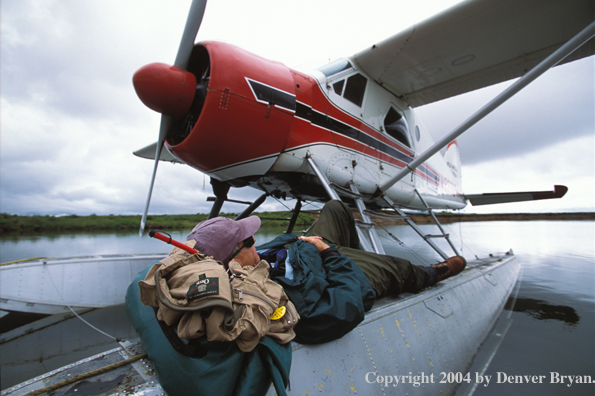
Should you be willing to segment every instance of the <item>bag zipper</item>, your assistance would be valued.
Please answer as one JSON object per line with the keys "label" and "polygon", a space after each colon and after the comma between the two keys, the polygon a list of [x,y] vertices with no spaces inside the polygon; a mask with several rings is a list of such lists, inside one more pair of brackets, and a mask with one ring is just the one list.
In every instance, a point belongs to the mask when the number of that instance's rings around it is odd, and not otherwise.
{"label": "bag zipper", "polygon": [[[277,309],[276,308],[274,304],[269,300],[265,297],[259,294],[254,293],[246,290],[236,288],[233,292],[238,293],[239,297],[239,300],[242,301],[243,299],[243,295],[244,293],[251,296],[255,297],[263,301],[269,305],[272,308],[273,312]],[[289,318],[286,318],[288,324],[293,324],[295,321],[292,314],[291,315],[290,309],[286,307],[286,314]],[[282,321],[283,318],[278,319]]]}
{"label": "bag zipper", "polygon": [[242,301],[243,299],[243,295],[244,293],[251,296],[255,297],[261,300],[266,303],[272,308],[273,312],[274,312],[276,308],[274,304],[269,300],[265,297],[259,294],[251,292],[246,290],[238,289],[237,288],[233,291],[239,294],[239,300]]}
{"label": "bag zipper", "polygon": [[[292,315],[290,310],[286,305],[286,311],[285,315],[288,316],[287,321],[288,324],[293,324],[294,322],[293,316]],[[279,319],[280,321],[281,319],[282,321],[283,317]]]}

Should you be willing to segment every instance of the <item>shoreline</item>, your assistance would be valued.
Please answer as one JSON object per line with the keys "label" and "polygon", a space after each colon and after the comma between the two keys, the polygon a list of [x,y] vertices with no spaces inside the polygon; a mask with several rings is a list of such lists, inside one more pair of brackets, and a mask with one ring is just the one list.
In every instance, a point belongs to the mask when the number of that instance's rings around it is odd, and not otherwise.
{"label": "shoreline", "polygon": [[[97,231],[136,231],[139,227],[141,215],[80,216],[76,215],[58,217],[48,216],[24,216],[0,214],[0,236],[15,235],[38,235],[42,233],[55,233]],[[595,220],[595,212],[537,213],[471,214],[444,212],[437,212],[436,217],[442,223],[493,221],[590,221]],[[188,214],[186,215],[152,215],[148,216],[145,230],[156,229],[164,231],[186,229],[191,229],[198,223],[207,219],[208,214]],[[263,224],[285,226],[291,215],[291,212],[263,212],[254,214],[261,218]],[[428,213],[408,212],[409,217],[417,224],[429,224],[434,222]],[[407,224],[404,220],[398,217],[390,218],[373,217],[373,223],[387,225],[396,225]],[[310,225],[317,217],[317,213],[303,211],[296,225]],[[236,214],[225,213],[221,216],[234,218]],[[354,213],[355,218],[359,217],[359,213]]]}
{"label": "shoreline", "polygon": [[[0,217],[0,236],[17,235],[37,235],[49,233],[89,232],[100,231],[107,232],[138,231],[141,220],[141,215],[113,215],[101,216],[95,215],[83,216],[73,215],[56,217],[52,216],[21,216],[2,213]],[[146,234],[151,229],[163,231],[181,230],[185,229],[190,230],[199,223],[207,219],[209,214],[186,214],[182,215],[148,215],[145,230]],[[287,220],[291,216],[291,212],[261,212],[253,214],[261,218],[262,224],[282,225],[287,224]],[[312,213],[302,212],[295,225],[310,225],[314,219]],[[238,214],[230,213],[221,213],[220,216],[224,217],[235,218]]]}

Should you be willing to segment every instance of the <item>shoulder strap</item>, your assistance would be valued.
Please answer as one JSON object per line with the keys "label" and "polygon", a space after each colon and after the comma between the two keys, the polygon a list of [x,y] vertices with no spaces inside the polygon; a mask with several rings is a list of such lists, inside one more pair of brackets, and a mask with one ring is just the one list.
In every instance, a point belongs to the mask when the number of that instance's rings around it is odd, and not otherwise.
{"label": "shoulder strap", "polygon": [[[198,339],[189,340],[189,342],[185,343],[180,339],[175,331],[163,321],[157,320],[157,321],[163,332],[173,348],[179,353],[192,358],[200,358],[204,357],[207,353],[207,349],[201,346]],[[158,308],[154,308],[155,314],[157,315]]]}

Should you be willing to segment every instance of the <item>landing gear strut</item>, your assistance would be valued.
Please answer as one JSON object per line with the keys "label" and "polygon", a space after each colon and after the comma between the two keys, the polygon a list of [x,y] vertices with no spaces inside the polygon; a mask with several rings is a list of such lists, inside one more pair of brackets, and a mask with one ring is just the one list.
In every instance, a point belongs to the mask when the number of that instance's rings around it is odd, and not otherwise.
{"label": "landing gear strut", "polygon": [[[227,195],[231,187],[228,183],[224,182],[211,178],[209,183],[212,185],[213,191],[215,195],[214,202],[210,213],[208,219],[214,218],[218,216],[221,210],[223,203],[228,200]],[[208,201],[213,200],[209,197]]]}

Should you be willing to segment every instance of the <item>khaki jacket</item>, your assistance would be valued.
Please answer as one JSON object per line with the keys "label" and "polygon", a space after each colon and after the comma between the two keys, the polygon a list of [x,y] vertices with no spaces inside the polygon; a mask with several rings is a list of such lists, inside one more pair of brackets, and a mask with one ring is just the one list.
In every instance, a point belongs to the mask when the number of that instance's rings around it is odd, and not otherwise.
{"label": "khaki jacket", "polygon": [[[139,282],[141,301],[144,305],[157,307],[157,319],[177,329],[178,338],[192,339],[206,336],[209,341],[235,341],[243,352],[249,352],[256,346],[262,336],[269,335],[282,345],[296,337],[293,328],[300,318],[295,308],[283,290],[282,286],[269,279],[269,264],[263,260],[254,267],[242,267],[236,262],[230,263],[231,281],[222,264],[209,257],[199,253],[193,255],[181,249],[174,248],[170,255],[152,267],[143,281]],[[194,247],[195,241],[189,241],[184,244]]]}

